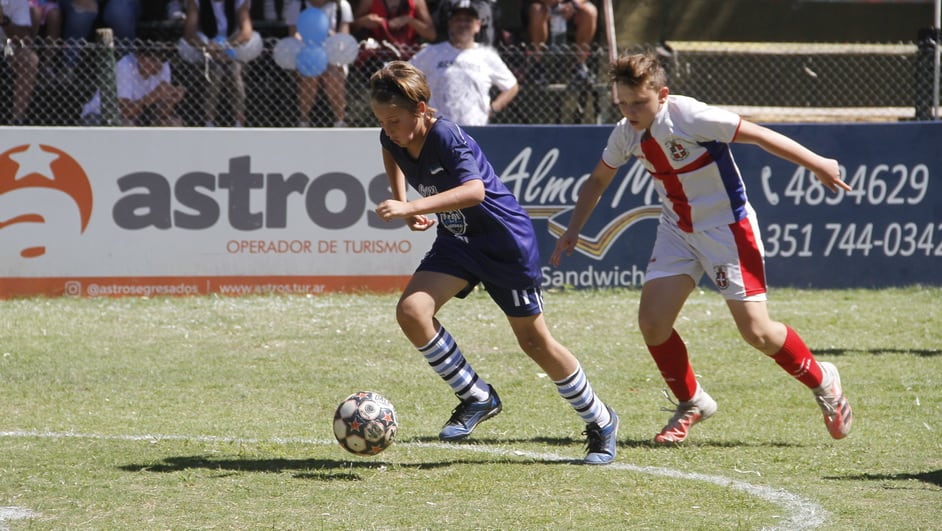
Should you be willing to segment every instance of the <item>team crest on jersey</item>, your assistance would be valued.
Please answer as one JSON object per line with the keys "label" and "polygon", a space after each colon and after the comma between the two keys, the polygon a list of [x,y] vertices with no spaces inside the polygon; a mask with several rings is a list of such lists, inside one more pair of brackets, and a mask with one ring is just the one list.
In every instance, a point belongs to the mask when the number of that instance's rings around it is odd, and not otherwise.
{"label": "team crest on jersey", "polygon": [[676,161],[680,161],[686,159],[689,155],[689,153],[684,146],[679,142],[673,141],[669,141],[665,144],[670,154],[672,159]]}
{"label": "team crest on jersey", "polygon": [[437,215],[438,219],[442,226],[457,236],[463,236],[467,231],[467,221],[462,210],[453,210],[451,211],[439,212]]}
{"label": "team crest on jersey", "polygon": [[714,266],[714,282],[718,289],[723,290],[729,286],[729,282],[726,267],[724,266]]}

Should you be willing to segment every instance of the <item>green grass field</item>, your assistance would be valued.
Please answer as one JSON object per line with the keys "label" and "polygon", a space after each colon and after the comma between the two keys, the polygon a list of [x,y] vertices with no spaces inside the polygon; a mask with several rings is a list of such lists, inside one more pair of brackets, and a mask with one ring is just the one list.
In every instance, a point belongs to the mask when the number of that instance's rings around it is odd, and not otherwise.
{"label": "green grass field", "polygon": [[[849,438],[830,440],[810,392],[741,340],[718,294],[695,292],[678,322],[702,382],[721,409],[677,448],[655,447],[650,441],[670,415],[661,380],[635,326],[639,291],[547,293],[547,317],[555,335],[579,357],[597,392],[621,415],[619,458],[610,467],[582,467],[583,425],[536,366],[519,351],[504,318],[483,292],[445,306],[440,316],[476,369],[500,391],[505,412],[481,425],[466,444],[439,444],[437,432],[458,401],[405,340],[393,318],[395,295],[330,295],[311,297],[136,299],[33,299],[0,301],[0,529],[939,529],[942,504],[942,293],[938,287],[885,290],[813,291],[778,289],[771,292],[770,313],[798,330],[819,358],[837,364],[857,418]],[[356,390],[379,391],[395,403],[401,425],[396,444],[378,456],[364,459],[345,452],[332,440],[331,417],[339,401]]]}

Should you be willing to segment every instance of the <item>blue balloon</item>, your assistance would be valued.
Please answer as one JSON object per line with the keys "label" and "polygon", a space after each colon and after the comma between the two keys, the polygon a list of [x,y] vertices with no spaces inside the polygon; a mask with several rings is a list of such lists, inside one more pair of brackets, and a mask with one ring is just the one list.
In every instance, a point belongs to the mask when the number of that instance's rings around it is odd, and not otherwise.
{"label": "blue balloon", "polygon": [[322,74],[326,69],[328,65],[328,59],[327,54],[323,47],[318,45],[308,43],[299,51],[296,57],[296,68],[299,73],[307,77],[316,77]]}
{"label": "blue balloon", "polygon": [[300,13],[296,24],[297,30],[305,43],[313,43],[321,46],[327,38],[330,27],[328,18],[325,13],[321,9],[314,7],[308,7]]}
{"label": "blue balloon", "polygon": [[221,35],[217,35],[213,40],[216,44],[220,46],[226,54],[230,57],[235,58],[236,56],[235,50],[230,46],[226,37]]}

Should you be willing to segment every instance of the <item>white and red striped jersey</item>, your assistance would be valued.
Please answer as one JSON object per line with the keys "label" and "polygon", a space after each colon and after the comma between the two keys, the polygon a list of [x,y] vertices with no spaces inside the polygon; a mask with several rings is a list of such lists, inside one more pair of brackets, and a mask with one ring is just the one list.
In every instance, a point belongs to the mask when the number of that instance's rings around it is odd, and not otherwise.
{"label": "white and red striped jersey", "polygon": [[658,111],[650,128],[644,132],[635,131],[625,118],[618,122],[610,135],[601,160],[612,168],[623,166],[633,156],[638,158],[655,180],[655,187],[663,203],[662,217],[686,232],[700,231],[737,222],[745,218],[752,209],[748,202],[744,183],[729,147],[739,129],[741,117],[735,113],[711,106],[690,97],[670,95]]}

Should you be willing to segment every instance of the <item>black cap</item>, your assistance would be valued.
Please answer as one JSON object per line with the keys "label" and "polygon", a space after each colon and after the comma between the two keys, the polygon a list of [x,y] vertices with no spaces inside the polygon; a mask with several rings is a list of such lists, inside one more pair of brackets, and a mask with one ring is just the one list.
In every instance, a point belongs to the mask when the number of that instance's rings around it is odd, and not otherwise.
{"label": "black cap", "polygon": [[472,18],[479,19],[479,15],[477,10],[471,6],[469,2],[461,2],[456,6],[451,8],[449,15],[449,19],[457,14],[466,14],[472,17]]}

